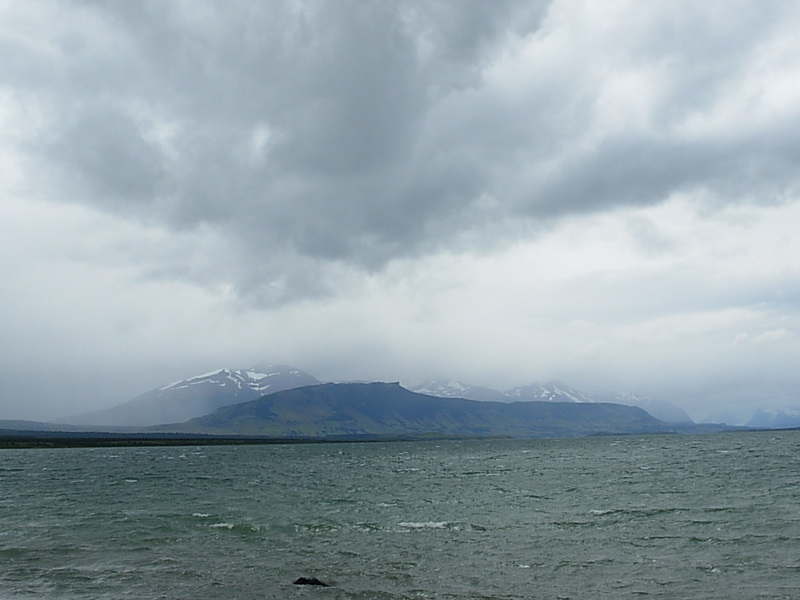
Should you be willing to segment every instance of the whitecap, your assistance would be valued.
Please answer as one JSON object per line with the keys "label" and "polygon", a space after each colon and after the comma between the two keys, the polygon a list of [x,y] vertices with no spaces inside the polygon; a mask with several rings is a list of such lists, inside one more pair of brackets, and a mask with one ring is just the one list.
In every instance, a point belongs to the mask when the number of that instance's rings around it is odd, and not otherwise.
{"label": "whitecap", "polygon": [[412,529],[423,529],[427,528],[432,529],[444,529],[449,524],[446,522],[436,522],[431,521],[427,522],[402,522],[398,524],[401,527]]}

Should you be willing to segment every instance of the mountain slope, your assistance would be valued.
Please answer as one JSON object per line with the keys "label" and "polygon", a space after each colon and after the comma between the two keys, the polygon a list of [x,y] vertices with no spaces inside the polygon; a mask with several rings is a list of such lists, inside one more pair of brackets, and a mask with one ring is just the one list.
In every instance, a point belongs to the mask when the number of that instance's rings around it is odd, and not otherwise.
{"label": "mountain slope", "polygon": [[516,403],[484,402],[452,398],[438,398],[412,392],[395,383],[350,384],[322,384],[279,392],[249,402],[224,407],[209,415],[178,424],[158,427],[159,431],[237,435],[257,435],[283,437],[363,436],[368,435],[405,435],[508,436],[525,438],[588,435],[604,433],[636,433],[668,431],[669,427],[638,408],[613,404],[597,403],[520,402]]}
{"label": "mountain slope", "polygon": [[87,413],[63,420],[62,422],[79,425],[122,426],[146,426],[185,421],[200,416],[208,414],[223,406],[249,401],[267,394],[308,385],[319,384],[318,380],[305,372],[286,366],[261,363],[249,369],[234,370],[222,369],[183,380],[152,390],[125,403],[108,409]]}

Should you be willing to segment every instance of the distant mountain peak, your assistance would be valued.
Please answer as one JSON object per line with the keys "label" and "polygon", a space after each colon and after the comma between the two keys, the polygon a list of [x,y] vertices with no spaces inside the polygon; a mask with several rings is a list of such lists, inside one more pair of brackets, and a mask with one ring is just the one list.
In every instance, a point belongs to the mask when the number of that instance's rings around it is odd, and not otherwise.
{"label": "distant mountain peak", "polygon": [[226,369],[219,369],[171,383],[158,389],[163,391],[166,390],[179,388],[182,386],[186,386],[205,381],[228,372]]}
{"label": "distant mountain peak", "polygon": [[127,426],[146,426],[180,422],[208,414],[221,407],[255,399],[266,394],[320,383],[317,379],[301,370],[283,365],[275,365],[263,362],[247,369],[233,369],[223,368],[196,375],[155,389],[116,407],[77,416],[65,421],[73,424]]}
{"label": "distant mountain peak", "polygon": [[535,383],[514,388],[506,392],[505,395],[518,401],[574,402],[575,403],[594,402],[593,398],[589,395],[573,388],[556,379],[552,379],[545,383]]}
{"label": "distant mountain peak", "polygon": [[609,403],[640,407],[659,419],[671,423],[691,423],[691,419],[685,412],[676,406],[664,401],[656,401],[631,393],[589,393],[580,391],[553,377],[544,383],[534,383],[517,387],[502,393],[491,388],[474,386],[455,380],[435,380],[426,382],[410,389],[416,392],[438,397],[451,398],[462,398],[485,401],[512,402],[556,402],[579,403]]}
{"label": "distant mountain peak", "polygon": [[451,398],[461,398],[473,400],[485,401],[508,402],[509,399],[496,390],[487,387],[475,386],[453,379],[449,380],[431,380],[410,388],[410,390],[418,393],[436,397]]}

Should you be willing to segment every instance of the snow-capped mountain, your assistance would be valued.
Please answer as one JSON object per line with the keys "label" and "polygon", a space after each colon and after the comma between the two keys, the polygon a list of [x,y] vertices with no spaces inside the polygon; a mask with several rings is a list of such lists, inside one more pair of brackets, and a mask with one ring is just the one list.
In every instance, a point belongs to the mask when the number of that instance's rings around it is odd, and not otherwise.
{"label": "snow-capped mountain", "polygon": [[629,393],[589,393],[580,391],[567,385],[560,381],[554,379],[544,383],[535,383],[514,388],[505,392],[500,392],[491,388],[474,386],[458,381],[432,381],[409,389],[416,392],[434,396],[452,398],[457,397],[485,401],[514,402],[555,402],[578,403],[608,403],[639,407],[658,419],[668,423],[692,423],[691,417],[681,409],[668,402],[655,400]]}
{"label": "snow-capped mountain", "polygon": [[515,401],[537,401],[560,402],[592,402],[596,401],[589,395],[579,391],[557,380],[553,379],[545,383],[538,383],[517,387],[504,393]]}
{"label": "snow-capped mountain", "polygon": [[447,398],[462,398],[471,400],[505,402],[509,402],[512,400],[500,392],[491,388],[471,385],[455,380],[442,381],[440,380],[428,381],[416,386],[407,388],[410,390],[417,393],[438,397]]}
{"label": "snow-capped mountain", "polygon": [[150,391],[130,401],[112,408],[80,415],[67,419],[62,422],[85,425],[122,426],[144,426],[180,422],[208,414],[221,407],[252,400],[271,393],[320,383],[316,378],[302,371],[288,366],[261,363],[249,369],[222,369],[191,377]]}
{"label": "snow-capped mountain", "polygon": [[157,389],[162,392],[174,391],[191,388],[195,386],[205,386],[209,385],[221,388],[228,388],[236,395],[249,389],[260,396],[281,389],[291,389],[286,387],[287,383],[296,388],[294,384],[305,376],[313,383],[318,382],[315,378],[296,369],[281,365],[274,365],[261,363],[249,369],[238,370],[221,369],[179,381]]}

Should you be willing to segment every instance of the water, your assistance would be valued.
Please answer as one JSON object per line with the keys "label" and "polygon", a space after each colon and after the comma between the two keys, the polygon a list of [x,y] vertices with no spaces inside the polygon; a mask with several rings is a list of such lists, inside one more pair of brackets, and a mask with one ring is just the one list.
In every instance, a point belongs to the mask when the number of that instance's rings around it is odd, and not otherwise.
{"label": "water", "polygon": [[[218,447],[27,450],[0,450],[0,599],[325,599],[559,599],[682,598],[771,599],[800,597],[800,431],[692,436],[662,436],[520,441],[467,441]],[[291,585],[300,576],[317,577],[331,584],[328,588]]]}

